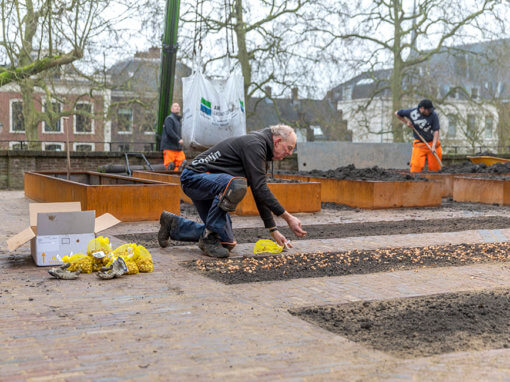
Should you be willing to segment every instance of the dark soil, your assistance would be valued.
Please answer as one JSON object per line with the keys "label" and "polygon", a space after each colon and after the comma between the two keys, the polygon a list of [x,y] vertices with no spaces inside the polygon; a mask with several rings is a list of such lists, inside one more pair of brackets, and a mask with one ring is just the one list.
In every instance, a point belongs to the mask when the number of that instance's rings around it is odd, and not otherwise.
{"label": "dark soil", "polygon": [[287,179],[275,178],[269,177],[267,178],[267,182],[268,184],[275,183],[279,184],[282,183],[304,183],[304,182],[297,180]]}
{"label": "dark soil", "polygon": [[331,179],[360,180],[383,181],[427,181],[427,179],[418,175],[404,174],[402,172],[395,170],[391,170],[380,168],[376,166],[369,168],[357,168],[352,164],[347,166],[339,167],[333,170],[325,170],[327,171],[318,170],[294,172],[279,172],[283,174],[318,177],[322,177]]}
{"label": "dark soil", "polygon": [[510,174],[510,162],[502,163],[497,163],[493,165],[489,166],[482,164],[475,164],[469,161],[466,161],[460,164],[452,165],[443,167],[439,172],[441,173],[458,174],[480,173],[499,174]]}
{"label": "dark soil", "polygon": [[424,357],[439,354],[463,351],[475,351],[506,348],[510,347],[510,291],[505,289],[488,291],[452,293],[409,298],[402,298],[383,301],[360,302],[331,306],[309,307],[288,312],[334,333],[377,350],[387,352],[402,358]]}
{"label": "dark soil", "polygon": [[[387,235],[432,232],[452,232],[482,229],[498,229],[510,227],[510,217],[489,216],[485,217],[459,218],[424,220],[385,221],[357,223],[335,224],[322,224],[303,226],[308,235],[302,238],[295,237],[287,227],[280,227],[282,234],[295,240],[325,239],[351,237]],[[234,229],[234,234],[238,243],[253,243],[262,238],[270,238],[269,232],[261,226],[254,228],[246,228]],[[140,233],[117,235],[119,239],[128,242],[134,242],[147,248],[159,247],[157,239],[157,232]],[[189,242],[170,241],[170,246],[190,245]]]}
{"label": "dark soil", "polygon": [[304,254],[281,254],[257,257],[232,258],[220,260],[200,259],[184,263],[185,267],[198,271],[208,277],[226,284],[235,284],[265,281],[277,281],[311,277],[340,276],[354,274],[363,274],[428,267],[451,266],[457,266],[476,263],[499,262],[507,262],[510,258],[510,242],[497,243],[469,244],[435,246],[412,248],[389,248],[373,250],[355,250],[344,252],[336,252]]}
{"label": "dark soil", "polygon": [[510,176],[498,176],[490,175],[492,176],[476,177],[476,176],[472,178],[476,179],[491,180],[497,180],[508,181],[510,180]]}

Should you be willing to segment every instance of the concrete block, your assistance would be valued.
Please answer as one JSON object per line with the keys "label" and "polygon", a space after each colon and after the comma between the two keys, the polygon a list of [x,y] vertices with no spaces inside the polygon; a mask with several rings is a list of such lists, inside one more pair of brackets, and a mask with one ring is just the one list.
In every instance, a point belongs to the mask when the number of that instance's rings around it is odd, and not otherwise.
{"label": "concrete block", "polygon": [[336,168],[353,164],[358,168],[363,168],[377,166],[384,168],[401,169],[408,169],[412,151],[412,143],[360,143],[329,141],[327,142],[312,142],[298,143],[298,171],[323,170],[336,169]]}

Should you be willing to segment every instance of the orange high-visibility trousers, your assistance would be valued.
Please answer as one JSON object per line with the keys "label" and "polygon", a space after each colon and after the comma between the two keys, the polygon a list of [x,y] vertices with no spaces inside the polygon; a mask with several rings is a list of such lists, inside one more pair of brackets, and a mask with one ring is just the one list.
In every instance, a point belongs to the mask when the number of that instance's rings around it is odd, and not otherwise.
{"label": "orange high-visibility trousers", "polygon": [[164,162],[165,167],[169,168],[168,167],[170,163],[174,163],[175,165],[175,170],[179,169],[178,168],[186,158],[185,157],[184,151],[180,150],[163,150]]}
{"label": "orange high-visibility trousers", "polygon": [[[425,161],[428,160],[428,171],[439,171],[441,168],[440,164],[432,153],[429,149],[424,143],[419,140],[414,140],[413,145],[412,155],[410,165],[411,167],[410,172],[419,172],[423,171],[425,165]],[[436,147],[436,153],[438,157],[442,160],[442,151],[441,146],[438,140]],[[428,142],[429,146],[431,146],[432,142]]]}

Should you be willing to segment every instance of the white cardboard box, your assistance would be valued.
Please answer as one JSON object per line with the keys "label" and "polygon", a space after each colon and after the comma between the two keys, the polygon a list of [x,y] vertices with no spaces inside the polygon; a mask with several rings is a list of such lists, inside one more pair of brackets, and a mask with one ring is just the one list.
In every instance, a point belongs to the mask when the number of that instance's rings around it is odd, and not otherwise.
{"label": "white cardboard box", "polygon": [[30,226],[7,240],[8,250],[12,251],[31,240],[31,253],[37,266],[50,266],[62,264],[61,258],[72,253],[86,253],[88,242],[95,238],[95,234],[121,222],[112,215],[107,213],[95,219],[95,211],[81,211],[81,202],[66,202],[62,203],[33,203],[29,204]]}

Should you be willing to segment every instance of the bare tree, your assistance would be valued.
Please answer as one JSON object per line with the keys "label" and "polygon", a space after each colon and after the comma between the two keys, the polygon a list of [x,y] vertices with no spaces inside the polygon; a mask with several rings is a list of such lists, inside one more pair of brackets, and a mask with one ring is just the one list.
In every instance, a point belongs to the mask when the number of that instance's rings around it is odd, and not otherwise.
{"label": "bare tree", "polygon": [[[434,55],[444,51],[447,47],[457,45],[469,38],[487,38],[491,32],[495,32],[497,19],[489,23],[487,19],[487,15],[494,15],[501,3],[497,0],[485,0],[469,3],[459,0],[416,0],[413,7],[410,1],[397,0],[381,1],[369,1],[360,0],[336,3],[336,10],[332,8],[333,4],[328,4],[323,10],[323,25],[316,30],[322,34],[324,46],[329,48],[342,45],[340,49],[350,48],[349,57],[343,63],[352,64],[353,70],[365,70],[376,74],[378,70],[389,68],[389,78],[381,79],[374,75],[374,86],[366,104],[362,108],[367,109],[373,100],[384,95],[391,97],[391,112],[402,108],[404,101],[415,100],[420,97],[437,98],[437,89],[432,86],[423,86],[423,81],[415,81],[423,76],[423,69]],[[396,143],[404,140],[404,131],[399,121],[393,119],[390,130]]]}
{"label": "bare tree", "polygon": [[[76,76],[83,72],[79,67],[86,68],[102,49],[113,53],[115,45],[123,41],[118,34],[116,39],[114,35],[122,30],[113,28],[136,11],[135,2],[130,9],[130,1],[102,0],[0,0],[0,14],[2,26],[0,45],[0,62],[5,62],[0,69],[0,86],[13,81],[19,86],[23,103],[23,117],[26,136],[28,141],[38,141],[37,125],[42,121],[51,124],[63,116],[79,113],[88,118],[93,116],[87,110],[77,111],[72,107],[63,109],[53,107],[53,100],[63,96],[55,91],[54,80],[63,78],[71,73]],[[37,105],[38,98],[33,95],[37,93],[42,93],[46,108],[42,111],[41,105]],[[91,88],[80,91],[93,97],[93,84]],[[73,102],[81,97],[78,93]],[[92,69],[88,66],[89,74]]]}
{"label": "bare tree", "polygon": [[183,35],[181,36],[183,57],[190,59],[196,52],[196,48],[201,48],[204,66],[220,71],[225,58],[229,55],[235,65],[239,65],[244,78],[245,97],[248,101],[256,92],[263,93],[265,85],[273,85],[276,97],[296,86],[315,88],[306,81],[312,71],[311,67],[318,57],[312,54],[313,48],[306,49],[309,28],[315,16],[313,9],[318,0],[264,0],[256,1],[230,0],[206,2],[199,0],[194,4],[189,4],[183,9],[181,20],[184,24]]}

